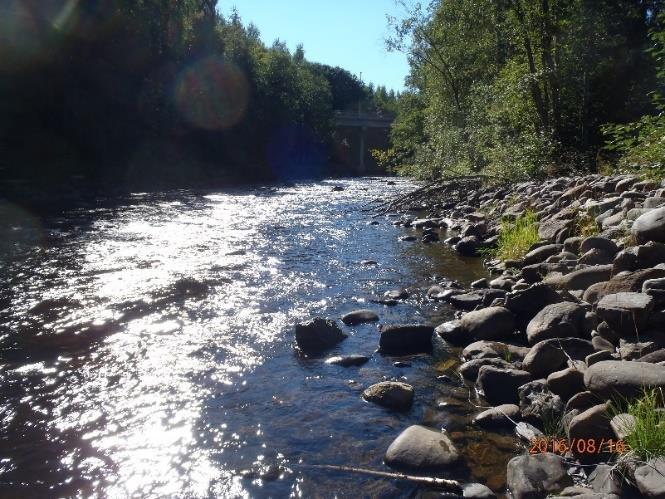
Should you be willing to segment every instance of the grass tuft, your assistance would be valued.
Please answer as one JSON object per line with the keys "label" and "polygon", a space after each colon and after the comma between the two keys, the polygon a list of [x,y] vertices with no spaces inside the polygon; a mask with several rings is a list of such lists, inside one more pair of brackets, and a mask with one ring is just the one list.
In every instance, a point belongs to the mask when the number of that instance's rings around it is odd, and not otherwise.
{"label": "grass tuft", "polygon": [[647,389],[640,398],[628,403],[626,412],[635,418],[635,425],[631,433],[624,439],[635,456],[645,461],[653,458],[665,456],[665,411],[663,407],[663,389]]}
{"label": "grass tuft", "polygon": [[496,250],[494,252],[494,256],[502,260],[513,259],[520,259],[527,253],[533,244],[539,242],[537,215],[531,210],[527,210],[513,222],[503,221]]}
{"label": "grass tuft", "polygon": [[593,216],[585,213],[578,213],[575,219],[574,229],[573,231],[574,235],[579,236],[584,238],[598,235],[601,231],[600,227]]}

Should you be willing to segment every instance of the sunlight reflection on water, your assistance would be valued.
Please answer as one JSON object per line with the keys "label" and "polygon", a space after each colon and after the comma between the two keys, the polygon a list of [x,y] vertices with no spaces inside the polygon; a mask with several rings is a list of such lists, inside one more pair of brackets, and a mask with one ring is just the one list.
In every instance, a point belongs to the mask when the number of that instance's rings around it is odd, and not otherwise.
{"label": "sunlight reflection on water", "polygon": [[[333,462],[342,448],[376,466],[383,444],[401,419],[395,419],[363,444],[368,419],[358,412],[357,392],[346,378],[352,376],[365,383],[393,365],[379,358],[365,368],[339,377],[323,376],[331,367],[297,360],[290,347],[292,325],[313,315],[335,316],[398,284],[424,280],[449,260],[437,263],[397,241],[399,230],[386,221],[371,229],[359,207],[372,199],[412,187],[403,180],[389,191],[383,179],[339,181],[347,190],[332,193],[332,181],[287,187],[207,194],[184,192],[135,195],[64,213],[44,252],[17,255],[7,273],[15,283],[10,307],[2,319],[13,354],[0,372],[5,394],[0,415],[5,447],[11,449],[0,469],[4,483],[0,490],[36,497],[47,494],[118,497],[240,497],[267,493],[268,484],[242,482],[234,471],[256,463],[274,461],[283,455],[296,460],[307,452]],[[307,495],[316,482],[297,476],[283,484],[274,481],[270,495]],[[350,347],[369,353],[376,347],[376,334],[362,328],[351,332]],[[381,312],[391,322],[422,318],[418,304]],[[467,281],[483,273],[477,263],[467,268],[448,268]],[[331,435],[349,433],[342,446],[331,445]],[[369,257],[381,261],[376,269],[358,264]],[[341,412],[320,406],[337,401]],[[366,481],[348,481],[350,491]],[[321,427],[320,436],[312,429],[313,422]]]}

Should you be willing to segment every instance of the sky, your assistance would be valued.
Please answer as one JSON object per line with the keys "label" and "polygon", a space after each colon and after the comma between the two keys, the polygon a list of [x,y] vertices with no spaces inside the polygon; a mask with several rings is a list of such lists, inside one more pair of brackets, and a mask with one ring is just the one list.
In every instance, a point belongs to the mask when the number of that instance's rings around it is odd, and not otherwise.
{"label": "sky", "polygon": [[303,43],[306,58],[311,61],[341,67],[362,78],[365,83],[371,83],[399,91],[404,90],[404,79],[408,72],[408,63],[404,54],[387,52],[384,41],[389,32],[386,13],[401,18],[405,14],[394,0],[219,0],[218,10],[227,17],[235,5],[244,24],[254,23],[260,31],[262,40],[268,45],[278,38],[286,43],[292,52],[299,43]]}

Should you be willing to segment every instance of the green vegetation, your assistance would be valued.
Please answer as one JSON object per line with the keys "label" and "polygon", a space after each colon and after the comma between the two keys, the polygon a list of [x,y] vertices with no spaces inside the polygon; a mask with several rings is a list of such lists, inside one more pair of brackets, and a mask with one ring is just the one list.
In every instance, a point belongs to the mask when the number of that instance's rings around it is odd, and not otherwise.
{"label": "green vegetation", "polygon": [[552,413],[548,411],[543,414],[542,422],[543,430],[544,435],[549,439],[553,439],[562,438],[566,436],[566,431],[562,415]]}
{"label": "green vegetation", "polygon": [[665,31],[661,28],[665,21],[665,17],[662,13],[659,19],[659,29],[653,29],[649,34],[652,45],[648,51],[653,57],[658,68],[657,75],[661,86],[650,94],[653,106],[658,113],[654,115],[646,115],[631,123],[623,124],[605,125],[602,130],[608,138],[605,150],[618,155],[618,167],[624,171],[636,171],[651,179],[662,179],[665,175],[665,96],[661,87],[665,81]]}
{"label": "green vegetation", "polygon": [[613,130],[626,130],[639,147],[625,148],[633,143],[609,134],[617,153],[631,152],[623,162],[637,162],[640,167],[659,164],[664,154],[662,101],[647,96],[659,88],[657,61],[662,62],[663,21],[659,16],[664,4],[661,0],[535,0],[436,0],[410,9],[405,19],[390,19],[394,34],[388,41],[389,48],[407,53],[410,61],[409,90],[401,96],[392,135],[392,148],[385,160],[401,172],[429,178],[479,172],[501,181],[595,170],[606,138],[601,127],[605,123],[625,124]]}
{"label": "green vegetation", "polygon": [[522,258],[529,250],[533,244],[537,243],[540,239],[538,235],[538,223],[536,214],[531,210],[527,210],[513,222],[507,221],[503,221],[497,247],[494,251],[494,256],[503,260]]}
{"label": "green vegetation", "polygon": [[575,217],[573,231],[573,235],[585,238],[600,234],[601,229],[595,218],[587,213],[578,212]]}
{"label": "green vegetation", "polygon": [[226,18],[217,13],[217,0],[184,0],[172,1],[122,0],[110,2],[6,2],[0,9],[0,148],[3,152],[0,168],[0,180],[53,182],[77,177],[105,186],[140,185],[147,188],[234,179],[279,179],[323,175],[334,151],[333,110],[395,111],[397,96],[383,87],[368,86],[344,69],[308,62],[301,46],[291,53],[279,39],[268,47],[261,41],[257,27],[243,24],[237,13]]}
{"label": "green vegetation", "polygon": [[617,404],[613,404],[613,413],[616,415],[624,412],[620,408],[625,408],[625,412],[631,415],[634,419],[634,427],[632,423],[626,430],[631,430],[624,440],[629,446],[631,455],[645,461],[657,457],[665,456],[665,408],[663,404],[663,394],[662,389],[645,389],[643,395],[638,399]]}

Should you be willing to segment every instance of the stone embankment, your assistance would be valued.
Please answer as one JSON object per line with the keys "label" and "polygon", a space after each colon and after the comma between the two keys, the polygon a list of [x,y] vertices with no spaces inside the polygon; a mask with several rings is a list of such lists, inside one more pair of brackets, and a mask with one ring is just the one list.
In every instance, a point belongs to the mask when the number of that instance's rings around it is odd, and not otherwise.
{"label": "stone embankment", "polygon": [[[641,396],[647,388],[665,389],[665,186],[630,176],[587,176],[501,186],[466,186],[454,183],[428,190],[425,197],[410,197],[390,206],[405,213],[393,223],[414,229],[406,238],[430,244],[442,240],[464,256],[488,255],[496,247],[507,220],[514,220],[529,210],[536,214],[539,240],[521,257],[504,261],[485,256],[490,277],[474,282],[469,290],[447,279],[426,291],[430,300],[448,302],[456,311],[456,318],[433,328],[421,325],[380,326],[379,352],[390,356],[432,351],[433,345],[442,341],[452,348],[461,348],[460,376],[491,408],[475,413],[472,423],[480,428],[511,427],[524,442],[525,453],[512,458],[507,467],[507,491],[514,499],[549,497],[665,497],[665,458],[656,456],[643,460],[617,444],[635,429],[632,415],[619,413],[623,402]],[[414,425],[400,434],[386,452],[385,464],[399,470],[442,472],[460,459],[460,454],[446,433]],[[364,390],[364,399],[401,411],[411,405],[414,391],[407,384],[385,382]],[[299,327],[298,345],[304,353],[320,351],[345,338],[331,322]],[[493,497],[492,492],[476,483],[459,487],[464,497]],[[366,310],[344,317],[347,324],[378,319]],[[387,296],[385,300],[400,300],[401,296]]]}

